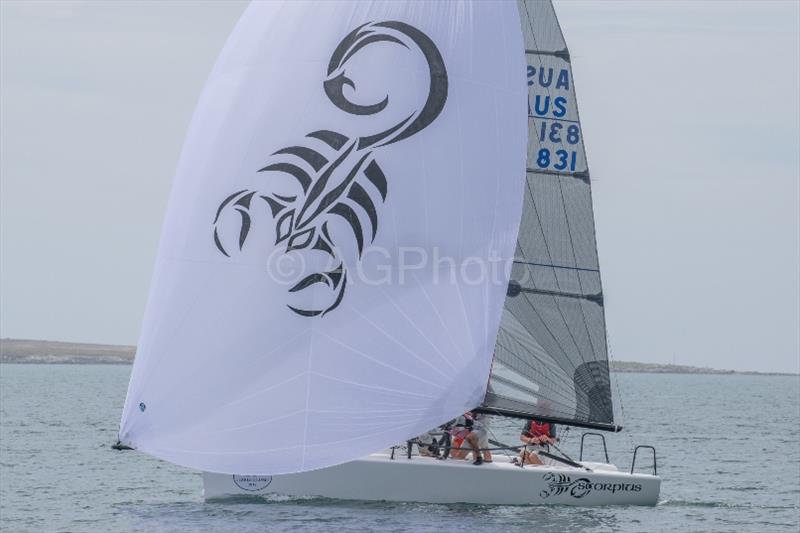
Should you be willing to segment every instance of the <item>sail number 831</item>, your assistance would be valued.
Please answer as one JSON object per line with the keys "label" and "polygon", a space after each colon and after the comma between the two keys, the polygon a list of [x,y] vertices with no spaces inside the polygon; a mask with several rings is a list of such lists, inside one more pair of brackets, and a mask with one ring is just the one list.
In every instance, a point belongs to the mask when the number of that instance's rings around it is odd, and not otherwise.
{"label": "sail number 831", "polygon": [[556,170],[564,170],[575,171],[576,165],[577,155],[575,151],[557,150],[553,153],[548,148],[543,148],[538,151],[536,163],[538,167],[543,169],[552,168]]}

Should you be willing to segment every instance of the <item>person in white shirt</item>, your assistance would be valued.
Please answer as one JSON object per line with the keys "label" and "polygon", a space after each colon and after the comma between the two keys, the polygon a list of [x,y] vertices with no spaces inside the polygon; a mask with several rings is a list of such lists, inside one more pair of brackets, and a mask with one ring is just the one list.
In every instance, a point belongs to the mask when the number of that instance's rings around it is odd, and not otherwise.
{"label": "person in white shirt", "polygon": [[470,413],[473,422],[471,430],[465,439],[472,449],[474,465],[479,465],[483,463],[492,463],[492,456],[489,450],[489,440],[488,436],[489,430],[489,420],[488,415],[481,413]]}

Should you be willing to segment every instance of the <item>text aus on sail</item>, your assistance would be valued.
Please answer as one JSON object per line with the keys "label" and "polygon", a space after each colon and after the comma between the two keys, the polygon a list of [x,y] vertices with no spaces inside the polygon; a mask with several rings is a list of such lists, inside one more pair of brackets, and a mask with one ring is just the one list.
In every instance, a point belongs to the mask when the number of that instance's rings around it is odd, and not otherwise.
{"label": "text aus on sail", "polygon": [[528,150],[529,171],[539,171],[576,174],[586,173],[586,165],[580,126],[570,68],[568,63],[562,58],[553,56],[534,56],[528,58],[527,72],[528,96],[528,118],[532,122]]}

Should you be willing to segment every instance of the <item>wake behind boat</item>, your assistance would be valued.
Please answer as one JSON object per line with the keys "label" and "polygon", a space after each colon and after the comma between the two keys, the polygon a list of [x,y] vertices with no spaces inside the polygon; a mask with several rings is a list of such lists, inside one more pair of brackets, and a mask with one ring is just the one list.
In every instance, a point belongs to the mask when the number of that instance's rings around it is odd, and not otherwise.
{"label": "wake behind boat", "polygon": [[[205,472],[205,498],[274,494],[372,500],[503,504],[654,505],[660,490],[653,448],[653,475],[622,472],[611,464],[576,461],[557,450],[537,450],[545,465],[514,465],[506,456],[477,467],[447,455],[461,448],[442,436],[443,460],[412,454],[413,439],[468,411],[527,420],[532,425],[560,425],[618,432],[611,393],[603,295],[595,236],[590,181],[569,53],[550,1],[356,2],[253,3],[244,14],[213,70],[197,109],[178,170],[121,425],[119,444]],[[406,441],[407,453],[371,453]],[[516,455],[517,446],[499,445]]]}

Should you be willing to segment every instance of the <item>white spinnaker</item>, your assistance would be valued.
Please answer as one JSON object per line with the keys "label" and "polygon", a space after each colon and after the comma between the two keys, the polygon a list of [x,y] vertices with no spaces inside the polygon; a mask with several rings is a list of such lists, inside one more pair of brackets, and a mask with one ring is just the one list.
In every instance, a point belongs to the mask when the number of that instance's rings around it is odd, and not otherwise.
{"label": "white spinnaker", "polygon": [[508,278],[502,264],[513,257],[521,208],[527,135],[524,49],[516,5],[510,2],[317,2],[255,2],[247,9],[222,52],[199,101],[177,169],[120,429],[120,442],[175,463],[212,472],[266,474],[293,473],[345,462],[421,433],[479,404],[483,399]]}

